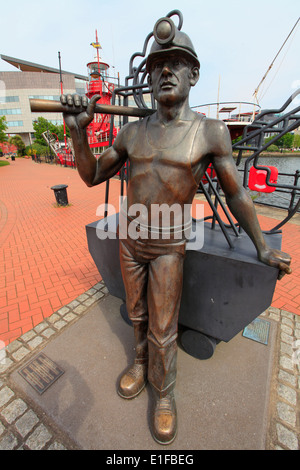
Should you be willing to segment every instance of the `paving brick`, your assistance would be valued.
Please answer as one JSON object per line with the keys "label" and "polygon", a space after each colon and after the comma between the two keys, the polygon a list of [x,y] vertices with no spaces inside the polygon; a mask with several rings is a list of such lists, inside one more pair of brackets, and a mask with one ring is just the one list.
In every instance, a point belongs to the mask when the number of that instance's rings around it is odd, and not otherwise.
{"label": "paving brick", "polygon": [[56,322],[55,322],[53,326],[57,329],[59,330],[63,328],[67,325],[67,322],[61,319],[62,320],[60,320]]}
{"label": "paving brick", "polygon": [[33,323],[32,325],[31,317],[28,323],[27,321],[22,327],[22,334],[23,334],[29,331],[33,328]]}
{"label": "paving brick", "polygon": [[30,331],[21,336],[20,340],[21,339],[26,342],[27,342],[36,336],[36,332],[34,330],[30,330]]}
{"label": "paving brick", "polygon": [[66,322],[70,322],[74,320],[75,318],[79,318],[76,315],[70,312],[71,313],[66,314],[63,318]]}
{"label": "paving brick", "polygon": [[12,354],[12,357],[17,361],[19,361],[29,354],[30,350],[23,346],[21,348],[16,351],[16,352]]}
{"label": "paving brick", "polygon": [[23,312],[28,312],[29,310],[30,309],[28,300],[20,302],[19,303],[19,308],[20,314],[25,313]]}
{"label": "paving brick", "polygon": [[291,386],[294,387],[296,386],[296,377],[291,373],[280,369],[278,375],[279,380],[286,383]]}
{"label": "paving brick", "polygon": [[35,413],[30,409],[23,415],[23,416],[16,421],[15,426],[18,432],[23,438],[31,432],[34,427],[39,421],[39,419]]}
{"label": "paving brick", "polygon": [[42,313],[37,313],[39,314],[32,315],[32,319],[33,327],[37,325],[41,322],[43,321],[44,317]]}
{"label": "paving brick", "polygon": [[298,450],[298,441],[297,437],[295,433],[279,423],[276,426],[278,437],[279,442],[285,446],[290,450]]}
{"label": "paving brick", "polygon": [[44,330],[41,333],[41,335],[47,338],[49,338],[53,335],[55,334],[55,330],[51,328],[48,328]]}
{"label": "paving brick", "polygon": [[64,307],[60,309],[56,312],[60,315],[63,316],[70,311],[70,309],[66,307]]}
{"label": "paving brick", "polygon": [[67,450],[62,444],[56,441],[54,443],[49,446],[47,450]]}
{"label": "paving brick", "polygon": [[6,320],[0,320],[0,329],[1,333],[4,333],[8,331],[8,319],[4,319]]}
{"label": "paving brick", "polygon": [[37,337],[33,339],[27,343],[28,345],[31,349],[35,349],[37,347],[44,341],[42,337],[38,336]]}
{"label": "paving brick", "polygon": [[8,311],[9,324],[11,324],[15,322],[20,320],[20,315],[18,307],[13,309]]}
{"label": "paving brick", "polygon": [[6,357],[5,359],[0,362],[0,373],[4,373],[8,370],[9,370],[10,367],[13,363],[13,361],[9,358]]}
{"label": "paving brick", "polygon": [[51,440],[52,436],[51,434],[46,427],[42,424],[40,424],[28,438],[25,443],[25,445],[27,445],[30,450],[40,450]]}
{"label": "paving brick", "polygon": [[1,411],[1,414],[8,423],[11,424],[25,412],[27,408],[27,404],[21,399],[18,398],[12,402],[5,408]]}
{"label": "paving brick", "polygon": [[21,342],[18,340],[17,340],[13,342],[6,347],[6,349],[9,353],[13,353],[14,352],[22,346],[22,342]]}
{"label": "paving brick", "polygon": [[283,402],[279,402],[278,404],[277,402],[277,407],[278,417],[283,421],[284,421],[294,427],[295,427],[296,423],[296,412],[294,408],[287,404]]}
{"label": "paving brick", "polygon": [[297,402],[297,393],[295,390],[288,386],[279,383],[278,388],[278,395],[284,399],[290,404],[295,406]]}
{"label": "paving brick", "polygon": [[18,443],[17,439],[16,438],[12,433],[7,433],[9,434],[5,434],[4,437],[0,438],[0,450],[14,450],[16,447]]}
{"label": "paving brick", "polygon": [[0,407],[4,405],[9,402],[9,400],[14,396],[14,392],[8,387],[6,386],[0,390]]}

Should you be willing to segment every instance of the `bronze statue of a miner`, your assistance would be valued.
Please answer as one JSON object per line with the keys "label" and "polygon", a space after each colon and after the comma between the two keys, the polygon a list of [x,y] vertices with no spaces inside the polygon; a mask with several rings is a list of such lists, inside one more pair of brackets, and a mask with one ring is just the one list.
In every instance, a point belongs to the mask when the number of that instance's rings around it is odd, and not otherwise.
{"label": "bronze statue of a miner", "polygon": [[153,392],[152,435],[159,444],[170,444],[176,436],[177,422],[175,397],[178,316],[180,307],[186,240],[186,219],[174,216],[168,228],[162,224],[156,227],[155,237],[151,236],[151,223],[158,205],[165,204],[171,206],[175,204],[183,210],[192,203],[200,181],[209,164],[212,163],[231,212],[254,243],[259,261],[278,268],[281,275],[291,272],[289,255],[268,247],[262,234],[251,199],[241,184],[232,155],[231,139],[227,127],[222,121],[207,118],[192,111],[189,105],[189,91],[198,82],[200,65],[190,37],[178,30],[170,18],[163,18],[157,21],[154,30],[155,39],[147,59],[146,66],[154,96],[157,102],[157,111],[150,116],[127,124],[120,130],[113,144],[96,160],[89,147],[86,132],[87,125],[92,121],[96,102],[99,96],[94,96],[88,104],[85,97],[66,95],[61,97],[62,103],[72,106],[84,106],[86,110],[79,114],[65,114],[64,118],[71,132],[79,175],[88,186],[97,185],[107,180],[117,173],[128,159],[130,171],[127,192],[127,211],[121,213],[127,224],[134,223],[134,217],[128,215],[132,206],[138,204],[146,208],[143,215],[139,214],[136,233],[142,228],[140,238],[120,238],[120,262],[126,293],[126,303],[129,317],[132,321],[136,344],[136,356],[134,362],[121,377],[117,393],[127,400],[136,397],[149,381]]}

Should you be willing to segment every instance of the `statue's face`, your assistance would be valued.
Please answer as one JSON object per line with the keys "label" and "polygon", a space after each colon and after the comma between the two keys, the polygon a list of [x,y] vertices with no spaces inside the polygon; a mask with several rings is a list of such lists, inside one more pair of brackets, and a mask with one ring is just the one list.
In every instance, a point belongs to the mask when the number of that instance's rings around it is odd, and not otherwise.
{"label": "statue's face", "polygon": [[151,65],[150,76],[150,82],[152,86],[154,98],[161,104],[170,105],[170,106],[185,100],[189,96],[190,87],[195,85],[198,79],[199,74],[199,70],[195,67],[184,57],[179,54],[169,54],[171,55],[158,57],[154,59]]}

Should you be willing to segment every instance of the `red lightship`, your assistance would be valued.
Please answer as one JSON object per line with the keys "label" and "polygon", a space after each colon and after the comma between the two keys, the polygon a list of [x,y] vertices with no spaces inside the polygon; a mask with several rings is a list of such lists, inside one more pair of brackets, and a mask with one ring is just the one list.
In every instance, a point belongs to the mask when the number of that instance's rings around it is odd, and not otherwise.
{"label": "red lightship", "polygon": [[[86,94],[89,99],[96,94],[100,95],[100,98],[97,103],[107,105],[111,104],[112,94],[118,82],[118,78],[109,77],[109,65],[100,58],[99,50],[101,46],[98,41],[97,29],[96,31],[96,42],[90,44],[97,50],[97,55],[94,60],[87,64],[89,81],[87,86],[87,90]],[[95,155],[98,156],[109,146],[110,120],[111,116],[107,114],[95,114],[94,118],[87,128],[87,133],[89,145]],[[113,127],[113,139],[117,135],[118,127]]]}

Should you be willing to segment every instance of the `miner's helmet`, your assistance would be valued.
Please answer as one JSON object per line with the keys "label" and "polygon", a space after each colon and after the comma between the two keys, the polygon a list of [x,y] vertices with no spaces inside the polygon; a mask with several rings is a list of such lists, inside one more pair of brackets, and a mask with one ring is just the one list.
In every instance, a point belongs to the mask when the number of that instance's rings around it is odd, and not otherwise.
{"label": "miner's helmet", "polygon": [[153,34],[155,39],[150,50],[146,63],[146,69],[149,73],[152,61],[157,57],[168,56],[171,52],[180,53],[192,62],[196,67],[200,68],[200,63],[199,61],[193,45],[188,35],[178,30],[173,21],[167,17],[163,17],[156,22],[153,30]]}

